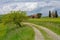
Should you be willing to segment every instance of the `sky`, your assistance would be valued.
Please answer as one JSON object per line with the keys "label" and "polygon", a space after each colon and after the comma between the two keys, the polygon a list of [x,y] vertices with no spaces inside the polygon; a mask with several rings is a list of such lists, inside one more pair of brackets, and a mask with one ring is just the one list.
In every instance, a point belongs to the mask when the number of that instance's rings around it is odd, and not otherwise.
{"label": "sky", "polygon": [[0,0],[0,14],[5,14],[13,10],[15,11],[19,10],[26,11],[28,16],[29,15],[30,15],[38,13],[42,13],[43,16],[48,16],[49,12],[49,10],[53,11],[57,10],[57,11],[60,16],[60,0]]}

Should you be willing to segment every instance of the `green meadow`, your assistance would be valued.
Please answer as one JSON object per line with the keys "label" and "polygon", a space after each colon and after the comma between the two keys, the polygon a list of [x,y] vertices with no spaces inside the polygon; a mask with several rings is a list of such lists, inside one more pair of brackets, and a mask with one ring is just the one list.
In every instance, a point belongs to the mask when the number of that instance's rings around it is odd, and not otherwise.
{"label": "green meadow", "polygon": [[5,25],[2,23],[0,23],[0,40],[34,40],[34,32],[32,28],[28,26],[24,25],[23,24],[21,28],[16,28],[16,25],[12,23]]}
{"label": "green meadow", "polygon": [[27,21],[41,26],[42,26],[47,28],[51,30],[57,34],[60,35],[60,18],[42,18],[38,19],[34,18],[35,19],[29,19],[29,21]]}

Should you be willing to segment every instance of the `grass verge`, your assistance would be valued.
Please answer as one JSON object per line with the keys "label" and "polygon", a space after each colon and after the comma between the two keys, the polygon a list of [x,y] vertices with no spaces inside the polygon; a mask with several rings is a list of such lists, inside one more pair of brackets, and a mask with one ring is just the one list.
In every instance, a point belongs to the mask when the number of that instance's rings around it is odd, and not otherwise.
{"label": "grass verge", "polygon": [[5,25],[2,23],[0,23],[0,40],[34,40],[34,32],[32,28],[25,25],[24,25],[20,28],[14,29],[16,30],[10,30],[10,31],[8,30],[17,26],[14,24],[9,24]]}

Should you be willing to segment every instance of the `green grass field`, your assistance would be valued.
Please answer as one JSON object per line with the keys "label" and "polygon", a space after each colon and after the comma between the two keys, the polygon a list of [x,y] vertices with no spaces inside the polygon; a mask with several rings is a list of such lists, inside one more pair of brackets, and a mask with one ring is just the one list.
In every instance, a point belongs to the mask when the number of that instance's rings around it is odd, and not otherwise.
{"label": "green grass field", "polygon": [[25,25],[21,25],[23,26],[19,28],[16,28],[16,25],[12,23],[10,24],[5,25],[2,23],[0,23],[0,40],[34,40],[34,32],[32,28]]}
{"label": "green grass field", "polygon": [[[34,32],[32,28],[26,25],[22,25],[22,27],[16,27],[19,25],[17,25],[12,22],[13,23],[11,23],[5,25],[2,23],[0,23],[0,40],[34,40],[35,33]],[[57,34],[60,35],[60,18],[42,18],[38,19],[28,19],[28,23],[29,22],[42,26],[47,28],[51,30]],[[47,34],[45,31],[36,27],[39,31],[40,30],[43,35],[45,40],[51,40],[52,38],[48,35]]]}
{"label": "green grass field", "polygon": [[29,19],[29,22],[34,23],[38,25],[40,25],[45,27],[51,30],[57,34],[60,35],[60,18],[41,18],[39,19]]}

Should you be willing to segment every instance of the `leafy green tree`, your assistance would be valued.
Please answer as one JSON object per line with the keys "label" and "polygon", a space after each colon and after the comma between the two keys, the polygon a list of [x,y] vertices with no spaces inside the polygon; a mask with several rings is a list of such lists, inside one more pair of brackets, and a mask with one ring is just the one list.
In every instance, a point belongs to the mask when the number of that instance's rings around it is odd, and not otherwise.
{"label": "leafy green tree", "polygon": [[26,20],[27,20],[26,12],[24,11],[11,11],[10,13],[6,14],[2,17],[2,22],[5,24],[13,22],[14,23],[20,27],[21,27],[21,22],[25,21]]}
{"label": "leafy green tree", "polygon": [[41,18],[42,14],[43,13],[37,13],[37,18]]}

